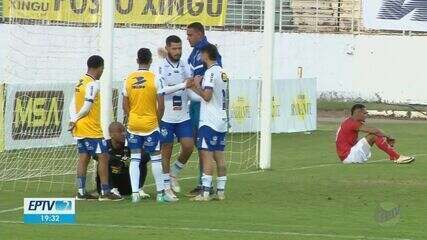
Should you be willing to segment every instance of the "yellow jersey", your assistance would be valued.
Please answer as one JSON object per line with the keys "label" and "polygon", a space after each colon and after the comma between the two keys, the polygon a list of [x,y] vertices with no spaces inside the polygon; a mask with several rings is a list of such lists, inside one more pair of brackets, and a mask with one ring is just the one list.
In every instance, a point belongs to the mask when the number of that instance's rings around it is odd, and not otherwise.
{"label": "yellow jersey", "polygon": [[100,119],[100,109],[99,86],[99,81],[97,81],[89,75],[85,74],[87,75],[82,76],[79,82],[75,87],[74,100],[75,113],[78,113],[83,106],[86,101],[92,102],[91,107],[87,115],[77,120],[75,127],[73,130],[73,136],[79,138],[102,138],[103,136]]}
{"label": "yellow jersey", "polygon": [[157,103],[158,89],[156,77],[154,73],[146,69],[140,69],[140,70],[130,73],[125,80],[123,90],[123,95],[129,99],[129,105],[128,128],[129,132],[136,134],[141,134],[146,135],[150,134],[158,128]]}

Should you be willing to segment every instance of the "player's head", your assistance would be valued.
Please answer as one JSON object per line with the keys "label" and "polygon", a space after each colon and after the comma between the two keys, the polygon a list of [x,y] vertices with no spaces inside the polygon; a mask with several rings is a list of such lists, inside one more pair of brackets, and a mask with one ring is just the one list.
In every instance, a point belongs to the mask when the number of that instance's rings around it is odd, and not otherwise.
{"label": "player's head", "polygon": [[199,22],[193,22],[187,26],[187,40],[188,40],[191,47],[194,47],[205,35],[205,30],[203,25]]}
{"label": "player's head", "polygon": [[152,62],[152,55],[151,51],[147,48],[142,48],[138,50],[137,55],[137,63],[140,65],[150,65]]}
{"label": "player's head", "polygon": [[102,75],[104,68],[104,61],[102,57],[98,55],[93,55],[89,57],[87,61],[88,72],[96,79],[100,79],[100,78]]}
{"label": "player's head", "polygon": [[178,61],[180,60],[182,53],[182,43],[181,39],[177,36],[176,35],[172,35],[166,38],[166,48],[168,55],[168,56],[171,60]]}
{"label": "player's head", "polygon": [[353,118],[359,121],[363,121],[367,118],[368,114],[367,110],[365,105],[361,104],[356,104],[352,106],[351,110],[351,114]]}
{"label": "player's head", "polygon": [[109,131],[110,136],[112,140],[113,141],[117,143],[124,143],[125,141],[125,135],[126,131],[124,126],[122,123],[118,122],[114,122],[110,124],[108,129]]}
{"label": "player's head", "polygon": [[202,58],[203,63],[216,62],[219,55],[218,50],[216,46],[212,44],[208,44],[201,50]]}

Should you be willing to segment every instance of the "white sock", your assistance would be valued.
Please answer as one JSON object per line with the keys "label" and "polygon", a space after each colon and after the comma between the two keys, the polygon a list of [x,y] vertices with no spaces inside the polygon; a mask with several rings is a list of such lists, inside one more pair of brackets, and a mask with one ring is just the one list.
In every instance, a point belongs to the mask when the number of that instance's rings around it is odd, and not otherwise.
{"label": "white sock", "polygon": [[162,162],[161,157],[160,155],[154,155],[156,156],[151,156],[151,158],[152,174],[153,174],[156,186],[157,193],[159,193],[163,192],[165,188],[163,176]]}
{"label": "white sock", "polygon": [[171,189],[170,178],[170,174],[168,173],[164,173],[163,176],[164,182],[164,186],[165,190],[167,190]]}
{"label": "white sock", "polygon": [[220,176],[222,177],[217,177],[217,191],[225,191],[225,189],[227,178],[226,176]]}
{"label": "white sock", "polygon": [[203,190],[206,194],[206,192],[209,193],[212,185],[212,175],[208,175],[204,174],[202,176],[202,180]]}
{"label": "white sock", "polygon": [[177,177],[183,169],[185,166],[185,164],[181,163],[181,162],[177,160],[172,164],[171,169],[170,175],[174,177]]}
{"label": "white sock", "polygon": [[135,193],[139,192],[140,173],[140,159],[132,158],[129,167],[129,171],[131,183],[132,192]]}

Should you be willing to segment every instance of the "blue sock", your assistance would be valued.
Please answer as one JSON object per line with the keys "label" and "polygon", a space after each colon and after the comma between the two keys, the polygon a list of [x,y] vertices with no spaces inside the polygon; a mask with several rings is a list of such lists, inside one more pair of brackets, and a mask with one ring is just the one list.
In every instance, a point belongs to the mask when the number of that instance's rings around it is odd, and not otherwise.
{"label": "blue sock", "polygon": [[77,181],[79,193],[82,195],[84,194],[85,190],[86,176],[77,176]]}
{"label": "blue sock", "polygon": [[102,194],[106,194],[106,193],[110,192],[110,188],[108,184],[101,184],[101,190]]}

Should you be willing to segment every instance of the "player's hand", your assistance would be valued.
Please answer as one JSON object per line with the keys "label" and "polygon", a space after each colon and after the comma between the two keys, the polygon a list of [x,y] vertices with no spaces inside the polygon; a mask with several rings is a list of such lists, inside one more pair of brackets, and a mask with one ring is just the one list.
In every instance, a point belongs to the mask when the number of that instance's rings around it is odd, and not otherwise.
{"label": "player's hand", "polygon": [[74,122],[69,122],[68,132],[69,130],[70,132],[73,131],[74,127],[75,129],[76,123]]}
{"label": "player's hand", "polygon": [[395,142],[396,144],[396,139],[391,136],[387,136],[386,138],[388,143],[392,146],[394,146]]}
{"label": "player's hand", "polygon": [[194,80],[192,79],[187,79],[186,82],[186,88],[191,89],[194,85]]}
{"label": "player's hand", "polygon": [[203,77],[199,75],[196,75],[193,79],[195,86],[200,87],[202,79],[203,79]]}

